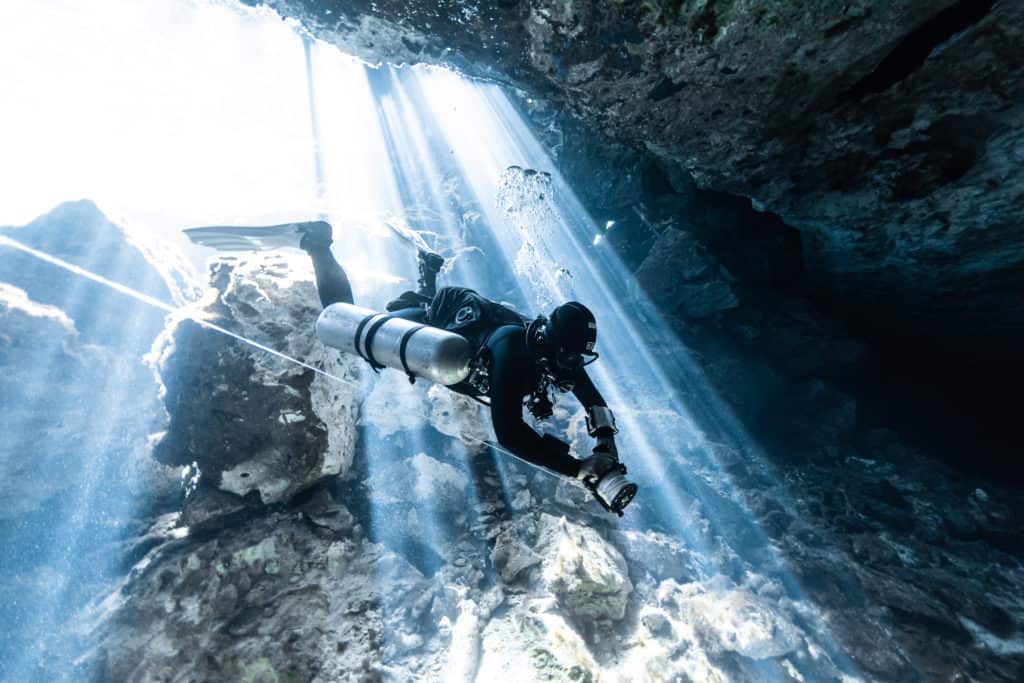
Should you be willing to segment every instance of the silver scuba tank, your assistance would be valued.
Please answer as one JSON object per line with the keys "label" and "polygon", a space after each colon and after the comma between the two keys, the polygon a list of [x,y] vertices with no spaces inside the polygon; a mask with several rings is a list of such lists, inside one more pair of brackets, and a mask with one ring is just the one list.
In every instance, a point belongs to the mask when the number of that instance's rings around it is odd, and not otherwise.
{"label": "silver scuba tank", "polygon": [[472,351],[469,341],[457,334],[346,303],[335,303],[322,310],[316,324],[316,334],[322,342],[345,352],[359,355],[376,367],[388,367],[404,371],[410,378],[420,377],[442,385],[458,384],[469,376]]}

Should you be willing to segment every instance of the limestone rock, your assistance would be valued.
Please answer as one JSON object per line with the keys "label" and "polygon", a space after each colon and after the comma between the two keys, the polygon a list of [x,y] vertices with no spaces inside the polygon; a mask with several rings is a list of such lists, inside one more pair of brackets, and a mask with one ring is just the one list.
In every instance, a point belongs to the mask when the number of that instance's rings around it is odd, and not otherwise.
{"label": "limestone rock", "polygon": [[700,584],[681,585],[670,579],[659,587],[658,597],[662,604],[671,606],[673,617],[677,620],[696,625],[699,630],[716,642],[717,646],[755,660],[780,657],[793,651],[802,644],[800,630],[750,592],[741,589],[711,590]]}
{"label": "limestone rock", "polygon": [[451,630],[451,637],[452,645],[443,674],[445,680],[456,681],[474,681],[480,658],[480,607],[471,600],[466,599],[459,602],[458,609],[458,616]]}
{"label": "limestone rock", "polygon": [[550,612],[527,609],[518,609],[510,614],[490,621],[482,633],[482,654],[476,680],[498,680],[522,683],[539,680],[579,680],[599,668],[582,637],[564,618]]}
{"label": "limestone rock", "polygon": [[[192,542],[187,538],[157,547],[116,592],[95,606],[88,616],[95,624],[101,643],[82,664],[96,680],[218,679],[245,680],[363,680],[380,669],[381,596],[374,564],[382,559],[381,551],[352,535],[351,527],[330,538],[321,538],[295,517],[264,517],[205,541]],[[391,588],[398,591],[403,579],[400,569]]]}
{"label": "limestone rock", "polygon": [[592,528],[569,522],[564,516],[560,519],[543,513],[540,518],[536,553],[542,557],[542,581],[546,589],[558,597],[559,603],[570,613],[582,618],[619,620],[624,616],[628,598],[633,589],[625,560],[619,552]]}
{"label": "limestone rock", "polygon": [[[164,324],[165,311],[5,244],[0,246],[0,531],[0,542],[10,550],[0,569],[0,599],[5,605],[0,641],[0,679],[51,680],[67,676],[67,665],[82,644],[80,638],[57,626],[115,579],[123,562],[129,562],[155,540],[135,544],[125,541],[146,519],[173,510],[178,501],[177,472],[152,461],[147,436],[158,427],[161,415],[157,385],[143,358]],[[28,247],[173,306],[184,292],[180,273],[160,262],[126,230],[108,220],[92,201],[67,202],[23,227],[0,227],[0,233]]]}
{"label": "limestone rock", "polygon": [[[0,228],[0,232],[28,246],[126,286],[171,306],[194,292],[187,282],[187,274],[174,266],[174,259],[165,254],[154,254],[127,230],[111,222],[92,201],[83,200],[64,203],[25,226]],[[163,327],[166,311],[138,301],[98,283],[39,260],[35,257],[5,246],[0,246],[0,282],[7,282],[24,290],[32,300],[60,308],[73,320],[83,342],[121,349],[140,356]]]}
{"label": "limestone rock", "polygon": [[507,529],[498,535],[494,541],[494,546],[491,552],[491,560],[504,583],[513,583],[525,569],[541,563],[542,559],[532,548],[520,539],[520,534],[514,529]]}
{"label": "limestone rock", "polygon": [[609,535],[609,540],[619,549],[631,568],[635,566],[640,570],[659,578],[680,578],[694,575],[700,565],[700,559],[682,542],[666,534],[655,531],[640,532],[632,530],[614,530]]}
{"label": "limestone rock", "polygon": [[165,334],[158,355],[158,367],[163,380],[169,425],[153,453],[160,462],[179,465],[197,464],[204,477],[223,490],[241,496],[255,492],[264,503],[283,501],[324,478],[345,472],[351,463],[354,451],[356,413],[361,400],[360,367],[356,361],[318,343],[313,330],[319,308],[305,262],[274,254],[240,260],[228,257],[213,260],[211,267],[212,290],[204,301],[191,310],[190,315],[210,321],[234,334],[324,371],[319,373],[239,339],[207,328],[187,317],[181,317]]}
{"label": "limestone rock", "polygon": [[[0,465],[5,473],[0,485],[0,519],[10,519],[35,509],[46,499],[74,483],[74,477],[61,475],[83,468],[89,453],[85,442],[92,423],[90,396],[102,378],[102,370],[109,360],[100,348],[80,344],[74,322],[59,308],[31,301],[25,292],[10,285],[0,284],[0,387],[4,397],[5,428],[0,435]],[[61,414],[46,438],[39,442],[38,436],[51,414]],[[50,399],[44,402],[31,399],[47,395]]]}

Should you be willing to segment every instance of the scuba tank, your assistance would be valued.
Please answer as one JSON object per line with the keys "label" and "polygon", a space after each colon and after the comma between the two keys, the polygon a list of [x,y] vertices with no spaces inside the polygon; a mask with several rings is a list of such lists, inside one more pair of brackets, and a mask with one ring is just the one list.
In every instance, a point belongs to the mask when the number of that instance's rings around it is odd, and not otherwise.
{"label": "scuba tank", "polygon": [[375,370],[387,367],[404,371],[412,383],[417,376],[442,385],[452,385],[464,381],[469,374],[472,351],[470,343],[463,337],[455,333],[346,303],[335,303],[323,309],[316,323],[316,334],[323,343],[348,353],[356,354],[368,361]]}

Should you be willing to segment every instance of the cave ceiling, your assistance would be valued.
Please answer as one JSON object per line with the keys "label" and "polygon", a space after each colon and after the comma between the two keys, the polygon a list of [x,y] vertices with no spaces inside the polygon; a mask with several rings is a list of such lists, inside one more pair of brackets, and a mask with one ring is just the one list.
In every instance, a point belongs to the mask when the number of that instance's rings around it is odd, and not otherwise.
{"label": "cave ceiling", "polygon": [[1024,283],[1024,236],[1019,219],[1024,200],[1024,3],[1002,0],[815,1],[689,0],[630,2],[542,0],[514,1],[272,0],[268,4],[285,16],[298,19],[313,35],[371,62],[441,64],[472,76],[496,80],[550,101],[608,140],[646,150],[663,165],[687,171],[700,187],[752,198],[755,207],[776,213],[802,233],[807,268],[825,289],[910,326],[1005,340],[1019,337],[1024,326],[1024,308],[1013,295]]}

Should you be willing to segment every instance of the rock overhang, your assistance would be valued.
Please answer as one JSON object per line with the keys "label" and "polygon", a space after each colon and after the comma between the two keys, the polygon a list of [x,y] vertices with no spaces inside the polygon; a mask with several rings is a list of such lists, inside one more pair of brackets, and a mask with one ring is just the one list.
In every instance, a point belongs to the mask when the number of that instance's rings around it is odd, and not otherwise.
{"label": "rock overhang", "polygon": [[864,0],[842,4],[710,0],[664,3],[451,1],[435,3],[270,0],[269,7],[299,21],[314,36],[371,62],[436,64],[516,88],[567,112],[600,137],[643,151],[663,165],[691,175],[700,187],[752,198],[756,206],[778,214],[803,233],[804,260],[815,285],[861,316],[875,317],[884,324],[971,345],[985,339],[1020,339],[1024,314],[1004,293],[1024,287],[1019,208],[1024,202],[1021,160],[1024,38],[1021,5],[1012,2],[918,1],[898,4]]}

